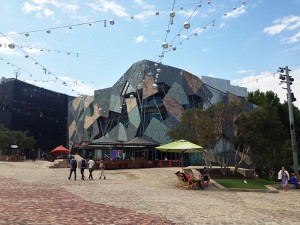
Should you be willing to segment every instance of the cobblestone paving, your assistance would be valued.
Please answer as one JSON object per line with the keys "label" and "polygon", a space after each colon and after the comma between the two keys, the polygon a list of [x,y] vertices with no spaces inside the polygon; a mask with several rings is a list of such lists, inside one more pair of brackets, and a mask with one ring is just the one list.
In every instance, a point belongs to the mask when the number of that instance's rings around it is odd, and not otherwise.
{"label": "cobblestone paving", "polygon": [[33,162],[27,161],[18,163],[8,162],[0,162],[0,225],[5,224],[73,224],[128,224],[133,225],[152,224],[156,225],[167,224],[194,225],[210,224],[249,225],[300,225],[300,190],[290,189],[287,194],[280,190],[279,193],[249,192],[237,192],[220,190],[211,185],[204,190],[183,190],[176,187],[177,180],[174,174],[179,168],[161,168],[118,170],[111,170],[105,171],[107,180],[99,179],[100,171],[96,170],[94,174],[94,180],[68,180],[69,169],[65,168],[57,169],[49,169],[46,162],[40,161]]}
{"label": "cobblestone paving", "polygon": [[108,206],[87,201],[65,190],[41,184],[20,182],[13,179],[5,178],[0,179],[0,223],[3,224],[83,224],[155,224],[175,224],[168,220],[152,216],[127,209]]}

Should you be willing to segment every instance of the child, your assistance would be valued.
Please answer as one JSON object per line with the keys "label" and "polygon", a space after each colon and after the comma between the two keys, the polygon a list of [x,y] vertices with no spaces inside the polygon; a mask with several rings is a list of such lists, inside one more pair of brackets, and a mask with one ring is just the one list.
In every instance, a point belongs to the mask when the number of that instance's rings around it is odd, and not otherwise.
{"label": "child", "polygon": [[295,187],[297,190],[299,188],[299,184],[296,176],[295,173],[291,173],[291,177],[290,180],[291,182]]}

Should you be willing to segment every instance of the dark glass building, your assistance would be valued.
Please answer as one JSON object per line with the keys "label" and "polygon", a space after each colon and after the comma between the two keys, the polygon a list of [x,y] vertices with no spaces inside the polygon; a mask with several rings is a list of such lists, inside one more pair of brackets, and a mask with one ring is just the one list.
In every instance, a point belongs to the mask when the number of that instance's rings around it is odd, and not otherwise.
{"label": "dark glass building", "polygon": [[[44,89],[13,78],[6,78],[2,77],[0,84],[0,123],[4,124],[4,126],[12,130],[21,131],[28,131],[36,140],[36,149],[38,154],[44,151],[48,152],[58,145],[66,145],[67,141],[67,127],[68,105],[69,98],[73,99],[67,95]],[[25,150],[25,156],[30,157],[30,150]]]}

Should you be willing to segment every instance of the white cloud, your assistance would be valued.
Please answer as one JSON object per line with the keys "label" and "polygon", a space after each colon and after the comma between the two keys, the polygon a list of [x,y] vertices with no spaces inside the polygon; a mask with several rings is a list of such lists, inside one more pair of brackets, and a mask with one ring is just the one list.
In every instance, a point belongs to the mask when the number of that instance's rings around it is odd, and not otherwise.
{"label": "white cloud", "polygon": [[32,12],[40,11],[42,8],[40,5],[34,5],[27,2],[25,2],[22,9],[24,12],[28,14]]}
{"label": "white cloud", "polygon": [[146,42],[146,40],[144,36],[143,35],[139,35],[141,36],[137,36],[135,39],[135,42],[138,43]]}
{"label": "white cloud", "polygon": [[225,27],[226,24],[223,22],[221,24],[220,22],[219,28],[221,28]]}
{"label": "white cloud", "polygon": [[192,30],[193,35],[194,34],[200,34],[204,32],[205,31],[202,27],[198,27]]}
{"label": "white cloud", "polygon": [[300,31],[294,35],[290,37],[286,37],[281,39],[282,43],[283,42],[291,44],[289,43],[295,43],[299,41],[300,39]]}
{"label": "white cloud", "polygon": [[224,14],[223,17],[225,19],[233,18],[237,18],[246,13],[246,7],[243,5],[231,11]]}
{"label": "white cloud", "polygon": [[[233,85],[234,83],[236,84],[247,88],[248,92],[258,90],[258,89],[263,92],[270,91],[272,91],[277,94],[280,99],[282,103],[287,100],[287,91],[282,87],[286,88],[286,84],[279,85],[280,81],[279,78],[279,74],[275,74],[268,72],[262,72],[262,73],[258,75],[254,75],[246,76],[236,81],[232,81]],[[296,69],[291,71],[290,74],[295,79],[291,88],[297,101],[293,102],[295,106],[299,108],[300,110],[300,79],[296,79],[300,77],[300,69]]]}
{"label": "white cloud", "polygon": [[80,7],[76,4],[74,4],[62,2],[58,0],[49,0],[49,3],[54,6],[58,9],[60,9],[66,12],[71,12],[69,13],[75,14],[79,8]]}
{"label": "white cloud", "polygon": [[45,9],[44,9],[43,13],[45,17],[48,17],[53,15],[54,13],[54,12],[47,8]]}
{"label": "white cloud", "polygon": [[185,35],[181,35],[179,36],[183,39],[187,39],[188,37],[188,36],[184,34]]}
{"label": "white cloud", "polygon": [[32,2],[38,5],[44,5],[49,1],[47,0],[31,0]]}
{"label": "white cloud", "polygon": [[9,47],[9,44],[12,44],[12,42],[8,40],[8,39],[4,37],[0,37],[0,53],[7,55],[12,55],[16,54],[16,48],[13,49]]}
{"label": "white cloud", "polygon": [[45,47],[40,43],[38,42],[34,43],[32,43],[31,46],[28,46],[22,45],[26,47],[23,47],[24,51],[29,54],[32,55],[32,54],[39,55],[43,53],[41,50],[42,49]]}
{"label": "white cloud", "polygon": [[[62,76],[58,78],[67,84],[67,86],[63,85],[68,89],[67,93],[71,94],[69,95],[75,95],[73,94],[79,93],[84,95],[88,95],[90,96],[94,95],[94,90],[96,89],[87,83],[80,81],[74,79],[68,76]],[[74,90],[74,92],[71,91]],[[64,93],[66,93],[65,91]]]}
{"label": "white cloud", "polygon": [[23,80],[26,82],[32,84],[36,86],[42,87],[46,89],[66,94],[72,96],[78,96],[78,92],[82,95],[87,95],[91,96],[94,95],[94,91],[96,88],[88,84],[78,80],[76,80],[68,76],[60,76],[58,80],[53,80],[53,77],[44,78],[44,80],[43,81],[33,80]]}
{"label": "white cloud", "polygon": [[244,74],[248,71],[244,70],[240,70],[236,73],[240,74]]}
{"label": "white cloud", "polygon": [[195,11],[191,9],[189,10],[181,10],[177,12],[176,13],[183,16],[184,17],[190,17],[191,15],[196,16],[198,13],[198,11]]}
{"label": "white cloud", "polygon": [[27,14],[32,13],[36,13],[34,14],[38,17],[49,17],[54,15],[55,14],[54,10],[49,9],[54,7],[59,10],[73,14],[75,14],[79,6],[75,4],[73,4],[62,2],[58,0],[28,0],[31,2],[25,2],[22,8],[23,12]]}
{"label": "white cloud", "polygon": [[104,12],[111,12],[115,15],[119,17],[127,17],[128,15],[125,8],[118,4],[113,1],[103,0],[99,0],[94,4],[87,4],[94,10]]}
{"label": "white cloud", "polygon": [[[294,16],[292,15],[278,19],[276,19],[273,23],[274,25],[264,28],[263,32],[273,36],[284,32],[285,36],[282,39],[281,37],[281,42],[285,43],[289,43],[289,44],[298,42],[300,39],[300,16]],[[290,33],[295,32],[292,34]],[[285,35],[289,35],[290,36],[287,36]]]}
{"label": "white cloud", "polygon": [[136,4],[144,9],[152,9],[156,6],[148,4],[143,0],[134,0],[134,1]]}
{"label": "white cloud", "polygon": [[275,35],[281,33],[285,28],[286,30],[287,25],[283,24],[279,24],[269,27],[264,28],[264,32],[270,35]]}
{"label": "white cloud", "polygon": [[149,17],[154,16],[155,16],[155,12],[151,10],[147,10],[149,11],[144,11],[139,14],[135,15],[134,14],[134,18],[138,20],[143,21],[147,20]]}

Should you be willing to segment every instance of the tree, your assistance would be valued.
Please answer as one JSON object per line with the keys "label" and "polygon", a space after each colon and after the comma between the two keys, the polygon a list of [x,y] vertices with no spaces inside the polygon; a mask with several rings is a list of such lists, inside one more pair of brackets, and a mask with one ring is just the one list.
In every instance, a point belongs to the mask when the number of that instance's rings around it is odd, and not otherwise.
{"label": "tree", "polygon": [[257,90],[253,92],[249,92],[248,95],[247,100],[252,103],[260,106],[263,105],[270,105],[274,108],[276,109],[281,105],[280,100],[280,99],[277,94],[276,94],[272,91],[267,91],[266,93],[262,92],[259,91],[261,90]]}
{"label": "tree", "polygon": [[14,152],[12,152],[10,153],[11,149],[10,146],[13,145],[17,145],[18,147],[23,149],[28,148],[28,149],[32,148],[35,144],[36,141],[35,140],[32,136],[29,135],[29,132],[15,131],[13,131],[5,127],[1,124],[0,125],[0,149],[3,156],[3,152],[4,154],[14,154]]}
{"label": "tree", "polygon": [[200,145],[206,149],[211,148],[215,143],[215,133],[211,124],[211,119],[207,111],[203,111],[203,110],[198,108],[194,108],[186,111],[183,115],[182,119],[178,126],[172,129],[167,134],[174,140],[184,139],[194,143]]}
{"label": "tree", "polygon": [[252,111],[241,114],[238,118],[236,122],[237,127],[238,131],[234,141],[236,147],[245,145],[246,146],[250,146],[251,156],[254,165],[262,169],[266,170],[270,177],[274,175],[276,167],[283,162],[282,155],[283,157],[284,149],[282,148],[285,138],[285,133],[283,129],[283,125],[280,120],[277,114],[276,110],[269,105],[263,105],[257,109]]}
{"label": "tree", "polygon": [[[285,138],[284,142],[287,143],[291,143],[290,129],[289,110],[288,103],[286,100],[284,103],[280,103],[280,101],[278,97],[275,93],[271,91],[267,91],[266,93],[258,91],[248,93],[248,98],[246,99],[250,102],[255,104],[259,106],[266,105],[268,105],[275,109],[283,125],[284,134],[283,135]],[[293,107],[294,119],[295,131],[298,136],[297,141],[299,147],[300,145],[300,140],[299,136],[300,130],[300,112],[298,108],[294,106]],[[287,153],[289,159],[291,154],[292,156],[292,146],[291,144],[289,145],[285,145],[284,149]],[[298,155],[298,161],[300,156],[300,155]],[[292,161],[288,161],[291,163],[292,165]],[[282,164],[285,165],[290,165],[288,164]]]}
{"label": "tree", "polygon": [[[168,133],[171,139],[175,140],[184,139],[199,145],[203,147],[203,148],[207,150],[212,148],[215,144],[216,140],[216,133],[212,125],[213,121],[211,117],[208,112],[203,110],[199,108],[192,109],[186,110],[178,126],[170,130]],[[211,164],[206,151],[202,156],[207,166]]]}
{"label": "tree", "polygon": [[[276,95],[273,91],[261,92],[257,90],[253,92],[249,92],[248,95],[247,100],[250,102],[259,106],[265,105],[269,105],[276,110],[279,117],[284,126],[285,134],[286,138],[290,140],[290,133],[289,129],[290,125],[289,116],[288,102],[286,100],[284,103],[280,103],[280,100],[277,94]],[[300,112],[298,108],[294,106],[293,108],[294,114],[295,126],[296,130],[295,130],[299,135],[300,129]],[[298,141],[299,143],[299,138]]]}
{"label": "tree", "polygon": [[[170,130],[168,134],[172,139],[185,139],[202,146],[208,151],[203,155],[206,165],[210,165],[209,152],[213,152],[214,157],[217,163],[221,166],[222,170],[228,166],[228,154],[232,147],[233,137],[233,123],[236,117],[241,111],[241,106],[236,103],[224,104],[226,103],[219,103],[210,107],[205,111],[201,109],[197,108],[186,111],[183,116],[181,123],[177,127]],[[217,141],[221,146],[219,149],[216,145]]]}
{"label": "tree", "polygon": [[225,173],[225,169],[228,167],[229,159],[229,154],[233,147],[234,126],[234,122],[236,118],[242,111],[242,106],[236,102],[232,102],[228,104],[224,103],[219,103],[212,106],[207,110],[209,115],[212,117],[213,121],[212,126],[216,133],[217,142],[212,150],[218,165],[220,165],[223,172]]}

